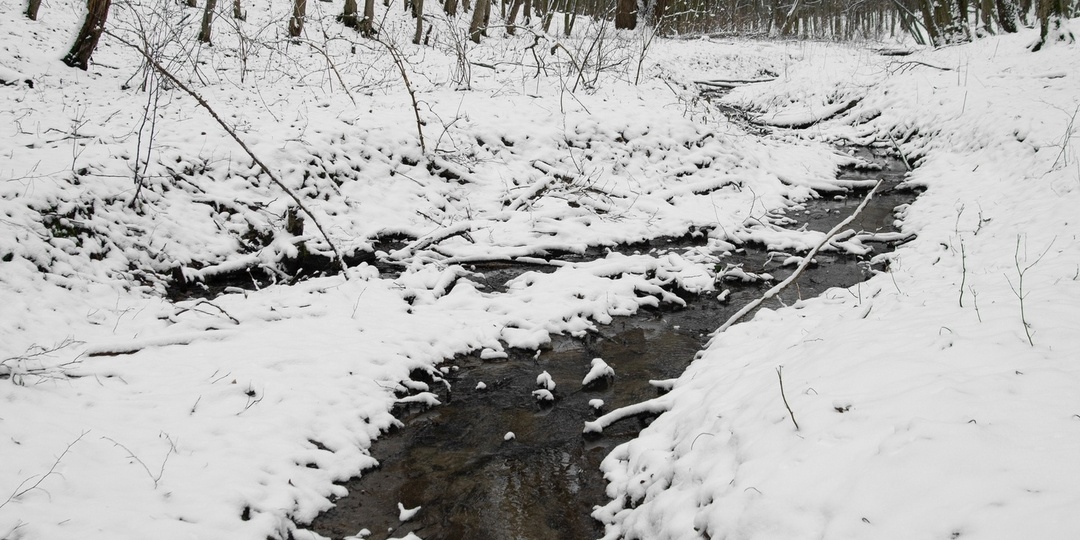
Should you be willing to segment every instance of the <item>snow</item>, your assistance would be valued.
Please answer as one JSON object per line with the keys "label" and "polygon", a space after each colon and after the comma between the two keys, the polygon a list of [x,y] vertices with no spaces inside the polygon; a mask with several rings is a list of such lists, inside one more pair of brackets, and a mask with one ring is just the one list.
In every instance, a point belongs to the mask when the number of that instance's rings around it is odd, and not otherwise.
{"label": "snow", "polygon": [[514,432],[511,431],[506,433],[503,437],[504,441],[511,441],[517,438]]}
{"label": "snow", "polygon": [[406,509],[403,504],[399,502],[397,506],[399,510],[399,521],[404,522],[411,520],[422,508],[419,506],[410,509]]}
{"label": "snow", "polygon": [[[312,210],[300,235],[285,229],[292,202],[190,98],[175,89],[159,93],[152,142],[137,54],[105,36],[88,73],[60,65],[83,3],[61,0],[44,6],[41,21],[26,21],[20,3],[1,2],[0,80],[0,116],[0,457],[0,538],[316,538],[303,527],[347,492],[340,484],[377,465],[369,447],[399,422],[389,412],[399,403],[439,406],[430,385],[456,354],[502,360],[508,348],[537,349],[559,333],[580,336],[645,306],[682,305],[673,288],[726,298],[717,278],[768,280],[771,276],[721,264],[725,253],[753,241],[797,260],[824,236],[783,228],[783,214],[801,201],[842,191],[834,173],[854,159],[830,148],[836,142],[895,144],[916,167],[906,184],[927,190],[899,216],[907,243],[888,256],[889,270],[858,286],[757,315],[718,334],[681,378],[650,383],[670,394],[601,415],[585,429],[596,433],[628,415],[660,414],[640,436],[616,448],[603,464],[610,499],[595,510],[608,538],[932,538],[1068,538],[1080,533],[1078,325],[1080,305],[1078,198],[1076,48],[1057,44],[1029,54],[1032,30],[900,58],[878,56],[864,45],[703,40],[656,41],[640,86],[617,69],[597,74],[598,87],[571,94],[561,83],[565,60],[537,48],[550,70],[538,76],[524,63],[532,37],[492,37],[469,51],[471,61],[507,66],[473,71],[469,82],[451,80],[455,58],[441,27],[427,49],[400,42],[422,100],[427,156],[420,151],[412,111],[386,52],[344,31],[327,10],[308,20],[308,37],[325,35],[329,59],[276,37],[290,3],[276,0],[249,12],[245,41],[220,20],[213,47],[171,42],[180,79],[191,83]],[[697,96],[695,80],[754,81],[767,71],[782,76],[735,89],[726,99],[776,126],[832,117],[801,131],[778,130],[766,139],[749,134]],[[632,254],[602,253],[594,260],[548,261],[551,254],[695,233],[705,244],[694,249]],[[288,260],[331,250],[312,222],[318,219],[339,249],[361,258],[345,274],[299,279]],[[190,29],[178,4],[152,9],[115,3],[109,27],[130,36],[140,20]],[[538,264],[496,293],[480,286],[467,266],[489,260]],[[165,285],[180,276],[207,298],[168,299]],[[871,238],[856,233],[825,247],[860,252]],[[411,22],[396,10],[385,19],[388,33],[404,36]],[[534,394],[553,400],[550,374]],[[232,277],[220,295],[208,290],[225,273]],[[627,45],[619,66],[637,65]],[[784,365],[782,397],[776,367]]]}
{"label": "snow", "polygon": [[546,390],[551,391],[555,389],[556,384],[551,376],[546,370],[536,377],[536,385]]}
{"label": "snow", "polygon": [[613,368],[612,368],[600,358],[595,358],[591,360],[591,368],[582,381],[582,386],[587,386],[596,381],[603,379],[609,379],[614,377],[615,373]]}
{"label": "snow", "polygon": [[[617,448],[603,463],[611,501],[593,514],[607,524],[605,538],[933,538],[1072,537],[1079,531],[1076,451],[1080,450],[1076,362],[1079,295],[1076,206],[1080,199],[1080,167],[1061,156],[1076,151],[1072,120],[1079,96],[1066,81],[1080,77],[1075,47],[1056,47],[1033,55],[1025,50],[1032,32],[915,54],[907,60],[875,59],[856,49],[800,45],[802,59],[780,80],[734,91],[726,100],[774,113],[818,109],[827,97],[862,100],[851,111],[807,130],[806,136],[862,142],[894,139],[917,166],[909,182],[928,189],[903,212],[903,231],[917,236],[889,256],[890,270],[851,291],[835,290],[787,309],[763,312],[714,336],[702,358],[694,362],[666,396],[671,407],[633,440]],[[800,429],[785,408],[776,368],[782,364],[784,391]],[[1023,313],[1020,308],[1019,273],[1026,268]],[[950,68],[946,71],[903,63],[910,60]],[[1048,80],[1037,75],[1064,72],[1066,77]]]}
{"label": "snow", "polygon": [[555,400],[554,394],[550,390],[544,389],[533,390],[532,394],[537,401],[542,402],[551,402]]}

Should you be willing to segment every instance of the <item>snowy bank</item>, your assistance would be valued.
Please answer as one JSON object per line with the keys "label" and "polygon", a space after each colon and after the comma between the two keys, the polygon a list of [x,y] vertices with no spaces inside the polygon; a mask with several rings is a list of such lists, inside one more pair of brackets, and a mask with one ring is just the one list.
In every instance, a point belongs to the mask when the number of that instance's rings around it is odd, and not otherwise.
{"label": "snowy bank", "polygon": [[617,448],[603,463],[611,501],[593,514],[606,523],[606,538],[855,538],[1070,538],[1080,533],[1080,462],[1080,366],[1075,359],[1080,346],[1080,218],[1080,164],[1074,123],[1080,65],[1075,47],[1056,47],[1032,55],[1025,47],[1035,35],[1030,31],[895,59],[873,57],[862,49],[820,44],[794,45],[800,57],[779,80],[732,93],[726,100],[774,116],[859,99],[858,105],[799,135],[826,139],[897,144],[916,167],[909,181],[927,189],[903,214],[903,231],[918,236],[889,256],[889,270],[858,286],[775,311],[764,311],[718,335],[665,397],[670,407],[635,439]]}

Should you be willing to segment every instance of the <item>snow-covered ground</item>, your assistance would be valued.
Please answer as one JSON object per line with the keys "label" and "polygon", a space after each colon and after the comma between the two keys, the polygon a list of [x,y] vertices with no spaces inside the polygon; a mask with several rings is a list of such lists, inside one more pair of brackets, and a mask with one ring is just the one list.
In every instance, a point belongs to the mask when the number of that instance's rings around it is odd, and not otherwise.
{"label": "snow-covered ground", "polygon": [[840,118],[809,130],[811,136],[865,142],[895,140],[917,167],[910,179],[928,190],[903,212],[903,230],[919,236],[889,256],[891,271],[849,290],[836,290],[788,309],[766,311],[713,337],[708,348],[663,399],[669,411],[605,460],[611,502],[593,514],[608,524],[606,538],[1072,538],[1080,534],[1080,463],[1074,458],[1080,451],[1080,235],[1080,163],[1074,121],[1080,106],[1078,49],[1063,46],[1032,55],[1024,49],[1035,35],[1029,32],[885,61],[865,51],[818,45],[791,45],[793,61],[780,81],[735,92],[728,99],[770,115],[804,113],[859,98],[860,104]]}
{"label": "snow-covered ground", "polygon": [[[1080,192],[1080,164],[1071,134],[1078,105],[1076,48],[1025,52],[1031,32],[897,59],[838,44],[693,40],[652,43],[640,85],[633,85],[642,42],[635,33],[612,36],[601,71],[586,66],[580,79],[565,55],[587,45],[582,37],[530,49],[533,38],[495,36],[468,50],[468,69],[457,61],[460,32],[436,17],[432,47],[399,41],[417,95],[427,155],[420,148],[413,108],[385,49],[341,28],[317,2],[303,43],[283,40],[285,1],[235,26],[220,17],[212,47],[166,37],[197,11],[114,3],[110,30],[163,45],[169,64],[303,200],[340,250],[400,268],[400,277],[362,263],[339,275],[292,283],[285,258],[330,250],[308,216],[300,234],[287,224],[291,201],[190,97],[175,88],[142,93],[139,55],[107,35],[87,73],[60,64],[81,15],[78,1],[45,5],[38,23],[22,18],[22,2],[0,0],[0,79],[0,392],[0,538],[312,538],[301,527],[345,490],[334,485],[375,464],[367,449],[395,421],[388,411],[400,399],[434,402],[434,394],[409,377],[457,354],[543,346],[552,332],[580,333],[644,306],[679,301],[669,288],[711,292],[716,264],[733,244],[756,240],[786,251],[810,248],[822,234],[776,227],[784,208],[834,188],[836,167],[852,159],[831,151],[827,141],[896,142],[918,167],[911,181],[929,189],[903,213],[904,228],[919,237],[891,256],[891,271],[855,288],[758,316],[719,335],[665,399],[666,414],[604,463],[613,501],[595,512],[612,538],[780,537],[1068,537],[1080,532],[1077,450],[1080,432],[1077,355],[1080,266],[1072,208]],[[691,232],[709,237],[707,248],[657,255],[620,255],[523,274],[498,295],[470,280],[469,262],[522,258],[537,263],[549,254]],[[738,90],[726,99],[774,119],[819,113],[838,103],[862,99],[854,109],[799,134],[749,135],[695,95],[694,78],[756,78],[770,72],[778,80]],[[162,298],[172,275],[195,280],[246,267],[260,283],[207,300]],[[780,364],[798,431],[783,404],[775,369]],[[392,36],[405,36],[411,23],[396,14],[386,22]]]}

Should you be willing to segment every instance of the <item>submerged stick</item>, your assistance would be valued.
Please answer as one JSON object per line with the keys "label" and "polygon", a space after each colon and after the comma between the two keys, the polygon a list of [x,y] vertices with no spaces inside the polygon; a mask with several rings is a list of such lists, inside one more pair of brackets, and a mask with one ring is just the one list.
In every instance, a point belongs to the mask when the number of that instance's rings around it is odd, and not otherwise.
{"label": "submerged stick", "polygon": [[810,251],[797,268],[790,276],[767,291],[760,297],[750,302],[731,317],[712,334],[720,334],[767,300],[775,296],[781,291],[796,280],[810,263],[815,255],[836,235],[862,212],[876,191],[881,185],[883,181],[879,180],[866,196],[854,212],[831,229],[820,242]]}

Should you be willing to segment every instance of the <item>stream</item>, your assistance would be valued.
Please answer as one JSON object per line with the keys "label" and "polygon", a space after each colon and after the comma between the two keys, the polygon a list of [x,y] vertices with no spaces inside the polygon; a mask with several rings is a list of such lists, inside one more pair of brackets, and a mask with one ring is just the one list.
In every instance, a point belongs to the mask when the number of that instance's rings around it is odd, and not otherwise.
{"label": "stream", "polygon": [[[442,365],[452,392],[437,383],[443,405],[428,409],[400,409],[397,415],[405,426],[383,435],[370,449],[381,465],[344,484],[350,492],[308,527],[315,532],[337,539],[369,531],[360,537],[376,540],[405,537],[410,531],[425,539],[516,540],[586,539],[603,536],[602,526],[590,516],[593,506],[608,501],[599,462],[618,445],[634,437],[650,418],[627,419],[605,429],[601,437],[584,437],[583,424],[610,410],[656,397],[659,391],[650,381],[677,378],[705,345],[711,333],[742,306],[761,295],[772,283],[725,283],[731,295],[720,303],[715,292],[698,296],[682,294],[687,306],[644,309],[631,317],[620,317],[582,338],[553,335],[551,347],[536,351],[511,350],[505,359],[481,360],[478,354],[455,357]],[[884,166],[882,170],[843,170],[841,178],[860,180],[884,178],[886,183],[850,228],[870,232],[892,232],[895,207],[913,201],[915,192],[896,189],[905,174],[904,164],[879,152],[861,149],[862,157]],[[794,284],[765,306],[774,307],[817,295],[832,287],[850,287],[871,276],[867,259],[828,251],[820,254]],[[832,194],[804,203],[805,210],[787,216],[814,230],[827,230],[852,213],[866,191],[852,191],[837,198]],[[748,271],[768,272],[781,281],[795,268],[771,261],[763,247],[745,246],[724,261],[741,262]],[[584,389],[580,383],[598,356],[615,370],[615,380],[598,388]],[[546,370],[557,384],[553,405],[539,405],[530,393],[537,388],[537,376]],[[474,268],[496,285],[532,268],[494,266]],[[654,241],[651,250],[686,249],[691,239]],[[399,503],[406,509],[422,507],[409,521],[400,521]],[[874,254],[893,249],[887,244],[874,244]],[[605,403],[599,410],[589,404],[597,398]]]}

